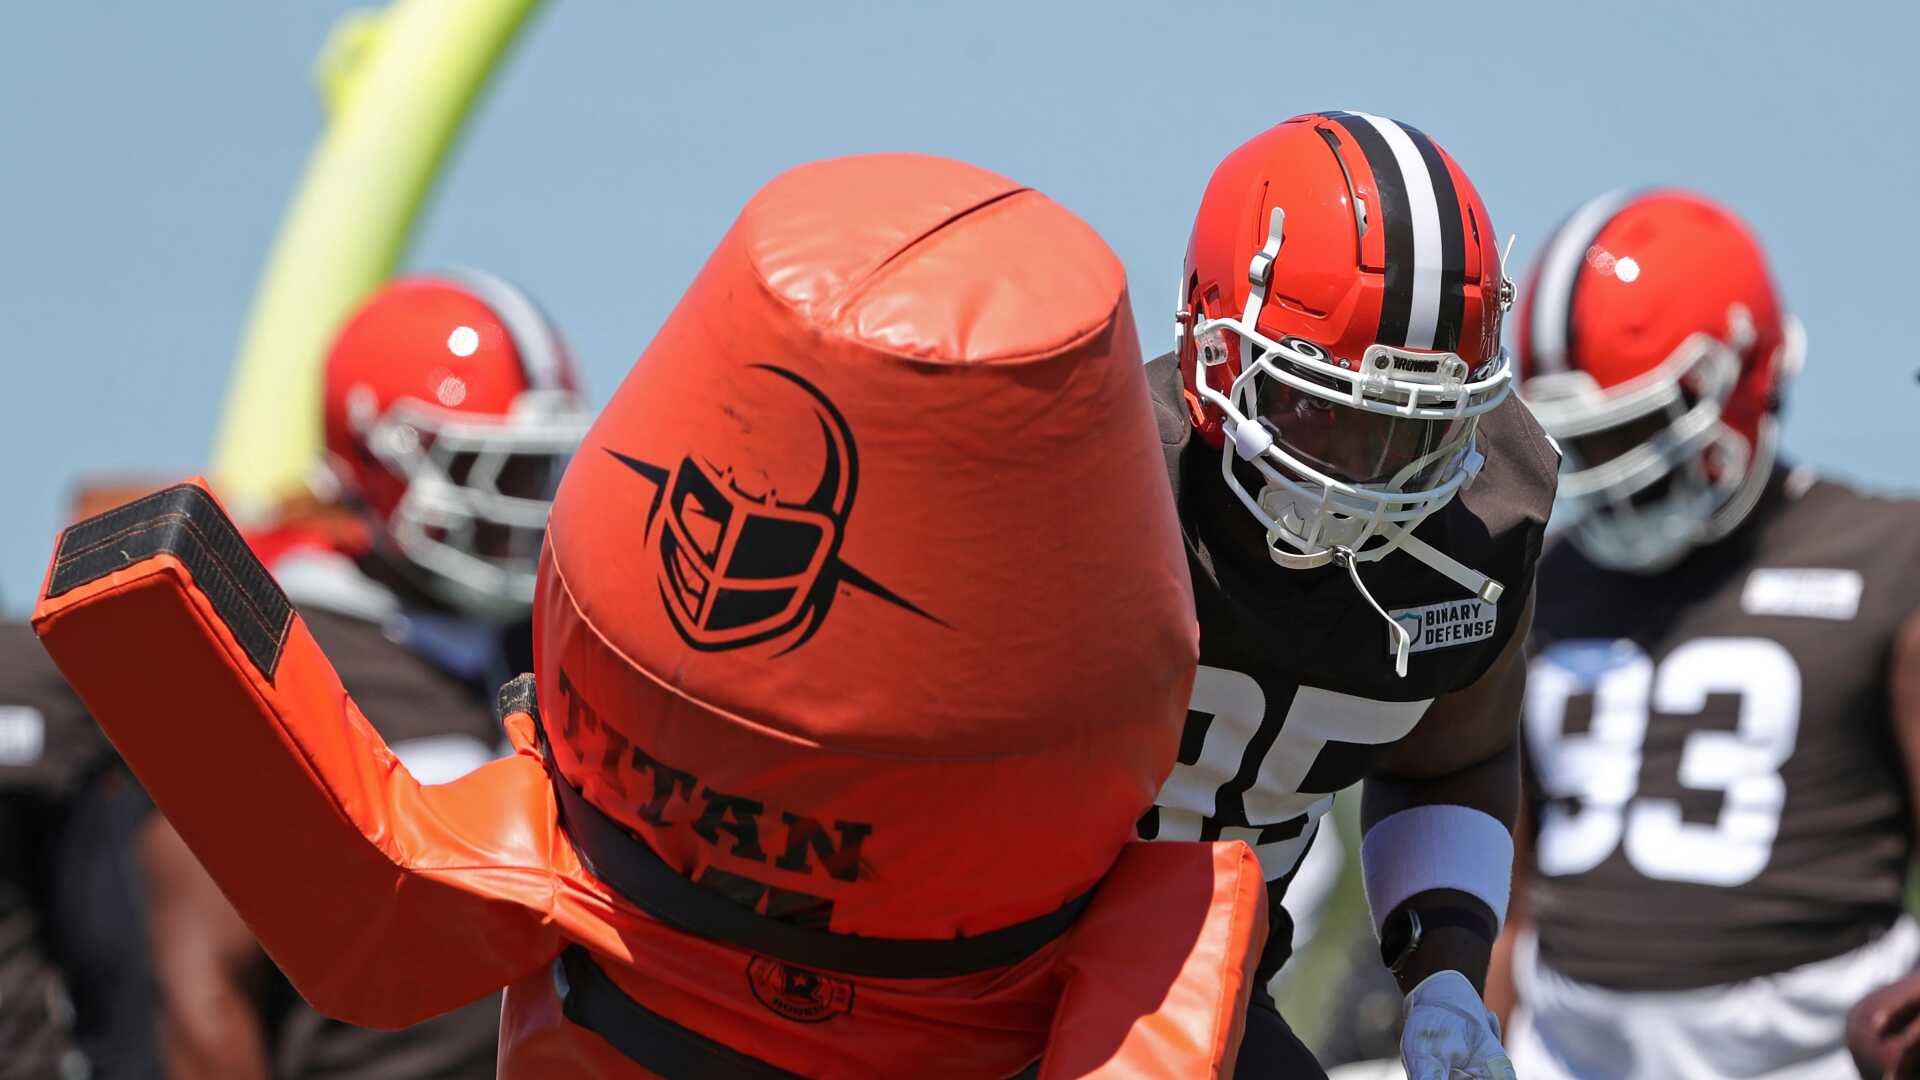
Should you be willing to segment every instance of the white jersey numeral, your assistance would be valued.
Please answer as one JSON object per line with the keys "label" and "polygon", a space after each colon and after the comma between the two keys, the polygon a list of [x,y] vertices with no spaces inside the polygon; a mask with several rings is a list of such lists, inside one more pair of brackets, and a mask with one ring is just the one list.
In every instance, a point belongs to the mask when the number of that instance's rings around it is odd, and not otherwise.
{"label": "white jersey numeral", "polygon": [[[1786,789],[1780,771],[1797,743],[1802,676],[1790,653],[1775,641],[1761,638],[1702,638],[1681,645],[1657,666],[1631,641],[1568,641],[1554,644],[1533,660],[1525,708],[1529,749],[1543,793],[1551,799],[1540,817],[1536,857],[1540,872],[1554,877],[1593,870],[1623,845],[1628,863],[1648,878],[1730,887],[1752,881],[1766,867],[1778,830]],[[1736,731],[1694,730],[1682,745],[1678,781],[1685,788],[1723,793],[1722,808],[1714,824],[1683,821],[1678,800],[1641,795],[1637,790],[1650,715],[1681,717],[1701,712],[1712,693],[1739,695]],[[1587,732],[1566,733],[1568,703],[1578,694],[1592,695],[1592,721]]]}
{"label": "white jersey numeral", "polygon": [[[1189,841],[1202,837],[1209,819],[1221,816],[1220,797],[1224,789],[1235,798],[1247,824],[1221,824],[1217,833],[1222,840],[1243,839],[1254,845],[1268,879],[1276,879],[1291,871],[1311,842],[1315,823],[1332,805],[1332,795],[1299,790],[1330,740],[1380,746],[1400,740],[1416,725],[1431,701],[1383,702],[1311,687],[1296,687],[1284,717],[1269,715],[1270,703],[1259,682],[1245,673],[1201,664],[1197,671],[1189,709],[1206,717],[1204,736],[1192,763],[1176,763],[1158,798],[1158,837]],[[1308,819],[1299,835],[1262,843],[1257,839],[1265,828],[1304,816]]]}
{"label": "white jersey numeral", "polygon": [[1209,817],[1215,813],[1215,795],[1219,785],[1239,771],[1247,744],[1254,738],[1265,718],[1268,703],[1260,686],[1252,677],[1237,671],[1201,665],[1197,669],[1189,704],[1190,711],[1211,715],[1199,753],[1193,764],[1177,763],[1163,786],[1159,803]]}

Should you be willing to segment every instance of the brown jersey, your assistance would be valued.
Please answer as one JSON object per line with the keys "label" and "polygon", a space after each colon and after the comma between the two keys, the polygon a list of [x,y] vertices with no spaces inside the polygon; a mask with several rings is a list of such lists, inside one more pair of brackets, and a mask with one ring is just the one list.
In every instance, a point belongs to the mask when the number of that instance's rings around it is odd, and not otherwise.
{"label": "brown jersey", "polygon": [[[1526,604],[1554,490],[1558,457],[1530,415],[1513,399],[1482,418],[1477,438],[1486,463],[1471,487],[1417,527],[1416,536],[1506,586],[1498,605],[1478,602],[1458,584],[1402,552],[1360,567],[1369,590],[1389,614],[1418,627],[1406,677],[1395,675],[1390,632],[1339,567],[1295,571],[1241,556],[1241,545],[1218,543],[1196,501],[1221,487],[1220,452],[1192,439],[1178,368],[1170,354],[1147,366],[1188,553],[1200,630],[1200,662],[1177,764],[1140,829],[1143,837],[1193,840],[1244,839],[1255,848],[1269,882],[1273,930],[1262,972],[1276,971],[1291,949],[1291,930],[1279,900],[1334,793],[1360,780],[1381,753],[1411,732],[1436,697],[1465,688],[1487,671],[1512,637]],[[1250,516],[1224,527],[1260,528]]]}
{"label": "brown jersey", "polygon": [[1555,543],[1541,561],[1525,728],[1537,872],[1532,894],[1542,961],[1572,979],[1618,990],[1676,989],[1722,984],[1784,970],[1858,947],[1897,918],[1911,846],[1907,787],[1890,728],[1886,670],[1899,623],[1920,608],[1920,501],[1873,498],[1843,486],[1777,470],[1763,502],[1734,534],[1654,576],[1597,568],[1570,543]]}
{"label": "brown jersey", "polygon": [[111,754],[110,746],[26,623],[0,623],[0,797],[23,797],[57,802],[67,796]]}
{"label": "brown jersey", "polygon": [[46,925],[50,904],[51,868],[70,795],[110,754],[109,746],[27,625],[18,623],[0,624],[0,1078],[62,1075],[63,1063],[72,1056],[71,1008],[60,976],[54,965]]}

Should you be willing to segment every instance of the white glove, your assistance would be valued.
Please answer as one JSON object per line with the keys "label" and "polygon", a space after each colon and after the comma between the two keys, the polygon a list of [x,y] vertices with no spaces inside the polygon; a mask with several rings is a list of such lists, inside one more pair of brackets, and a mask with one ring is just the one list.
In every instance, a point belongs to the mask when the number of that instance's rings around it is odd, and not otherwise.
{"label": "white glove", "polygon": [[1429,976],[1407,994],[1403,1006],[1404,1028],[1401,1040],[1401,1056],[1409,1080],[1454,1080],[1457,1076],[1478,1080],[1515,1080],[1514,1069],[1500,1042],[1498,1021],[1464,975],[1449,969]]}

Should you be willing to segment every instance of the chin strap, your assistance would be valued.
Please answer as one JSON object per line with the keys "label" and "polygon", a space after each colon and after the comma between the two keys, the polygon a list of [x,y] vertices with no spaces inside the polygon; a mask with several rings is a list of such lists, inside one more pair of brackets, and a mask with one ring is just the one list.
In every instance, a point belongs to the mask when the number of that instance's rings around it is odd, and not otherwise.
{"label": "chin strap", "polygon": [[1401,539],[1401,547],[1423,563],[1465,588],[1479,599],[1488,603],[1497,603],[1505,589],[1502,584],[1468,567],[1428,544],[1410,532]]}
{"label": "chin strap", "polygon": [[1396,621],[1391,618],[1366,587],[1359,574],[1353,552],[1345,548],[1332,548],[1331,553],[1332,560],[1345,567],[1356,590],[1373,610],[1387,623],[1394,642],[1395,668],[1396,676],[1404,678],[1407,673],[1411,639],[1409,632]]}
{"label": "chin strap", "polygon": [[[1288,569],[1313,569],[1333,562],[1345,568],[1356,590],[1371,608],[1387,623],[1393,643],[1396,676],[1404,678],[1407,673],[1411,641],[1411,634],[1389,615],[1367,588],[1357,569],[1359,560],[1349,548],[1335,546],[1308,555],[1282,550],[1277,526],[1268,536],[1268,553],[1276,563]],[[1485,603],[1497,603],[1505,589],[1502,584],[1466,566],[1420,539],[1409,530],[1398,539],[1398,546],[1411,556],[1459,584]]]}

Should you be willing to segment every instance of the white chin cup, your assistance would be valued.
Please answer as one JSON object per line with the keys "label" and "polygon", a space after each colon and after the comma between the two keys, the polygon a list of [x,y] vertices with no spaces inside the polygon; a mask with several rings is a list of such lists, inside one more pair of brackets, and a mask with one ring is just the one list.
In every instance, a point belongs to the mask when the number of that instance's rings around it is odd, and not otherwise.
{"label": "white chin cup", "polygon": [[1571,527],[1570,538],[1593,563],[1611,569],[1639,573],[1655,573],[1669,568],[1680,561],[1692,548],[1708,515],[1688,511],[1662,512],[1655,506],[1615,513],[1598,512],[1587,515]]}
{"label": "white chin cup", "polygon": [[1366,521],[1339,512],[1331,502],[1324,511],[1317,502],[1303,506],[1301,496],[1295,491],[1270,483],[1262,487],[1257,497],[1258,504],[1278,526],[1269,532],[1307,553],[1333,547],[1356,548],[1370,535]]}

